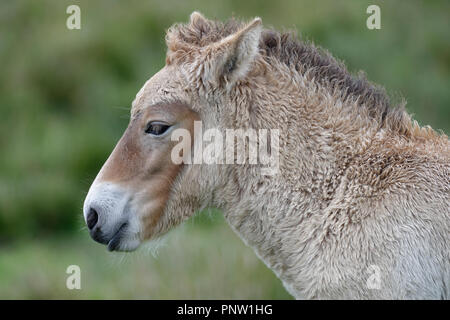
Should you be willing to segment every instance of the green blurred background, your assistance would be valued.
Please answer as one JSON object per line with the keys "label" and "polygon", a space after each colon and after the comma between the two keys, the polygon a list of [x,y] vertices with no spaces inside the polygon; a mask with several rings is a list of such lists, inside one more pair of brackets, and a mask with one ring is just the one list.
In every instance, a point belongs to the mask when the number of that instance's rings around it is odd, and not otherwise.
{"label": "green blurred background", "polygon": [[[393,98],[405,97],[408,102],[407,108],[421,124],[428,124],[449,134],[450,130],[450,1],[368,1],[364,0],[278,1],[88,1],[1,1],[0,9],[0,298],[232,298],[277,299],[290,298],[279,281],[236,236],[226,224],[219,212],[202,213],[168,235],[156,258],[144,248],[132,254],[108,253],[105,248],[90,239],[82,218],[82,204],[90,184],[127,125],[131,101],[147,79],[164,65],[165,51],[164,32],[172,23],[186,21],[192,11],[199,10],[209,18],[226,19],[233,15],[247,19],[260,15],[266,26],[295,29],[304,37],[329,50],[353,71],[364,70],[372,81],[383,84]],[[80,265],[82,273],[82,290],[67,290],[66,285],[66,267],[73,264]],[[366,28],[366,9],[371,3],[381,6],[381,30],[371,31]],[[81,7],[81,30],[67,30],[66,25],[66,7],[75,3]]]}

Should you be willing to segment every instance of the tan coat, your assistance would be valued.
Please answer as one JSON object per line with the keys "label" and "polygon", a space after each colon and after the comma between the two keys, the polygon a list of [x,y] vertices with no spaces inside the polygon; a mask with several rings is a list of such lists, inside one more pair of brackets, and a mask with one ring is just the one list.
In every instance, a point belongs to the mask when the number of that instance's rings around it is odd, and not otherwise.
{"label": "tan coat", "polygon": [[[197,178],[199,193],[193,197],[192,185],[183,181],[189,179],[189,172],[180,178],[174,192],[185,195],[183,202],[169,202],[170,212],[184,211],[185,204],[195,204],[189,211],[211,204],[223,209],[226,219],[234,230],[283,281],[289,292],[298,298],[391,299],[427,298],[450,299],[450,146],[447,136],[436,134],[431,128],[420,128],[401,107],[392,108],[384,92],[363,79],[353,77],[327,54],[308,44],[301,43],[291,37],[267,30],[260,31],[258,19],[244,32],[255,33],[240,41],[244,53],[232,53],[243,60],[233,76],[237,79],[205,85],[205,79],[194,72],[190,77],[191,83],[197,85],[199,100],[211,94],[211,101],[219,100],[217,110],[211,105],[199,108],[199,113],[220,112],[215,117],[222,127],[245,128],[280,128],[280,173],[272,177],[261,176],[249,166],[231,166],[210,168]],[[167,38],[169,49],[168,64],[188,65],[192,72],[205,63],[205,55],[210,53],[203,48],[245,27],[236,21],[226,24],[210,21],[194,13],[190,25],[178,25],[169,30]],[[219,90],[229,81],[238,81],[232,89]],[[259,45],[257,52],[250,51],[254,45]],[[212,98],[217,93],[226,97]],[[194,176],[200,173],[192,168]]]}
{"label": "tan coat", "polygon": [[[230,226],[280,278],[289,292],[297,298],[322,299],[450,299],[450,145],[447,137],[413,121],[402,106],[393,107],[383,89],[370,83],[361,75],[355,77],[326,52],[289,35],[262,28],[260,18],[248,24],[232,20],[224,23],[207,20],[198,13],[192,13],[190,23],[174,25],[167,33],[167,65],[146,83],[134,100],[129,131],[117,148],[119,154],[112,155],[96,181],[96,185],[104,185],[109,167],[122,189],[129,189],[133,179],[121,177],[120,160],[127,166],[133,159],[122,156],[129,148],[126,139],[139,130],[133,127],[151,106],[181,101],[207,128],[279,129],[279,173],[271,176],[263,176],[258,165],[185,165],[178,169],[164,168],[174,173],[171,181],[162,180],[157,184],[170,191],[159,198],[157,214],[143,204],[154,189],[142,189],[149,174],[133,172],[133,177],[142,176],[140,185],[134,183],[134,190],[142,190],[126,208],[140,217],[140,222],[127,223],[136,230],[133,241],[121,246],[115,239],[113,248],[133,250],[141,240],[156,238],[191,216],[198,210],[212,206],[222,209]],[[143,169],[148,158],[137,143],[147,138],[130,138]],[[85,205],[86,216],[90,205],[101,202],[91,190]],[[104,188],[95,194],[108,194]],[[113,202],[104,200],[110,209]]]}

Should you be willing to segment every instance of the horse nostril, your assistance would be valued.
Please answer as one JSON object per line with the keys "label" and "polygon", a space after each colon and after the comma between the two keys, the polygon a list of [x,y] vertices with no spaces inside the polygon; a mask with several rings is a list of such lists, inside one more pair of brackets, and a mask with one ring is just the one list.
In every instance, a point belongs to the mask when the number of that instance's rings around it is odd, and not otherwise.
{"label": "horse nostril", "polygon": [[92,208],[90,208],[87,218],[87,225],[90,230],[97,224],[98,220],[98,214],[96,210]]}

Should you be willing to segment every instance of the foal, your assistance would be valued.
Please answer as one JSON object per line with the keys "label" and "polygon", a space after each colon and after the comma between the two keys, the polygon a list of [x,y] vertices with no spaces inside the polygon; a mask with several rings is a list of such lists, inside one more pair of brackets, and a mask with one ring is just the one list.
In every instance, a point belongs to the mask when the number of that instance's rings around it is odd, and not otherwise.
{"label": "foal", "polygon": [[[233,20],[226,23],[211,21],[194,11],[188,24],[176,24],[168,30],[166,40],[168,48],[166,66],[151,78],[138,93],[133,103],[129,126],[92,184],[84,205],[84,215],[92,237],[112,250],[129,251],[136,249],[142,241],[156,238],[190,217],[197,211],[210,206],[220,208],[231,227],[281,279],[289,292],[297,298],[322,299],[332,298],[355,299],[448,299],[450,292],[450,151],[448,138],[427,127],[423,128],[410,118],[402,106],[392,107],[384,91],[361,77],[351,76],[344,67],[327,53],[290,35],[263,28],[259,17],[247,24]],[[214,129],[226,136],[227,129],[242,130],[242,138],[234,135],[232,149],[211,141],[210,155],[225,152],[234,160],[241,156],[241,163],[226,164],[220,161],[187,161],[205,141],[218,140],[219,134],[201,135],[193,129],[200,125],[203,130]],[[278,159],[274,172],[266,174],[261,160],[251,164],[252,151],[268,144],[251,136],[251,130],[271,130],[279,133],[269,137],[268,153]],[[200,155],[196,160],[204,160],[209,157]]]}

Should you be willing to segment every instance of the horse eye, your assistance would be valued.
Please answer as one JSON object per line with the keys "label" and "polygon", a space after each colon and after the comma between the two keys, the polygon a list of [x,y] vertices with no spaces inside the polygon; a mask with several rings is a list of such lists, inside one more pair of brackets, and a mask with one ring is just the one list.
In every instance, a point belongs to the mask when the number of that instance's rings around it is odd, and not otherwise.
{"label": "horse eye", "polygon": [[154,135],[161,135],[167,131],[170,127],[170,125],[158,122],[150,122],[147,126],[146,130],[145,131],[146,133]]}

